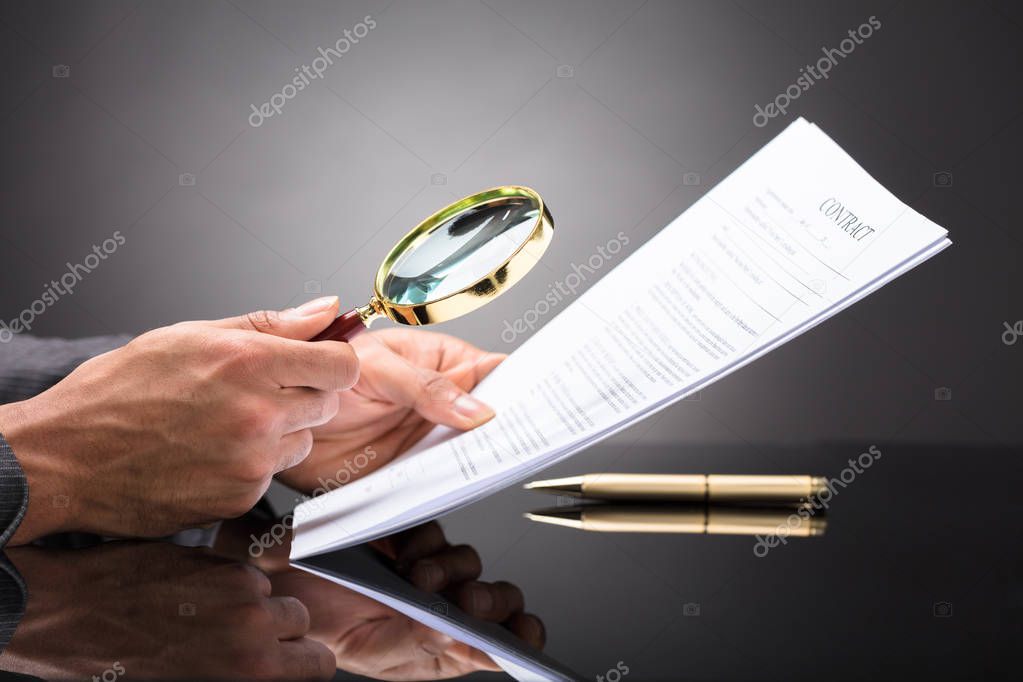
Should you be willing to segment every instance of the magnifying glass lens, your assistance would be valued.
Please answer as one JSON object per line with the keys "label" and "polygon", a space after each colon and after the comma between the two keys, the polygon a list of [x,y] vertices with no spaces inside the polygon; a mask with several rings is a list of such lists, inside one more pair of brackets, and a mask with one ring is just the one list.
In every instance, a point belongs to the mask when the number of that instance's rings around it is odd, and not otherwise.
{"label": "magnifying glass lens", "polygon": [[534,229],[540,212],[538,203],[527,197],[504,197],[467,208],[438,226],[396,261],[382,283],[382,293],[389,301],[402,305],[415,305],[437,300],[458,292],[489,275],[497,265],[506,261],[527,241]]}
{"label": "magnifying glass lens", "polygon": [[429,216],[401,239],[385,258],[374,279],[374,294],[367,305],[356,307],[339,316],[312,340],[348,341],[368,328],[373,320],[386,317],[401,324],[416,326],[449,320],[480,307],[511,287],[531,269],[550,242],[553,232],[553,219],[540,196],[531,188],[509,185],[486,190],[461,199]]}

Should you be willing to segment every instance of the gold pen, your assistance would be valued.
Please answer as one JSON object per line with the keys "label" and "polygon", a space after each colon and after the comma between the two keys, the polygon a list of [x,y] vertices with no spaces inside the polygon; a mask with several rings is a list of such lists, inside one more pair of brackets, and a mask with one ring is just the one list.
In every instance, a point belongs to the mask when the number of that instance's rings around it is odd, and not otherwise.
{"label": "gold pen", "polygon": [[781,508],[742,508],[707,505],[640,505],[592,504],[535,511],[524,515],[528,520],[596,532],[709,534],[808,537],[824,535],[827,523],[823,516],[812,516]]}
{"label": "gold pen", "polygon": [[552,494],[599,500],[712,502],[785,503],[801,502],[827,488],[827,478],[805,475],[715,475],[600,473],[528,483],[524,488]]}

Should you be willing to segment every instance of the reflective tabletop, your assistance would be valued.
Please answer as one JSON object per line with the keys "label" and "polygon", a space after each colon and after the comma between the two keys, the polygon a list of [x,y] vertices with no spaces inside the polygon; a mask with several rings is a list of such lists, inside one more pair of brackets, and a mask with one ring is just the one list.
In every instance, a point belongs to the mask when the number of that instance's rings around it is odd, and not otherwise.
{"label": "reflective tabletop", "polygon": [[[832,491],[812,512],[814,535],[792,510],[675,506],[650,512],[665,523],[595,530],[525,519],[524,514],[537,511],[560,520],[578,518],[577,501],[511,488],[439,520],[359,548],[424,593],[439,592],[425,607],[466,612],[478,622],[492,621],[528,650],[537,650],[581,679],[618,680],[716,679],[1015,678],[1015,648],[1023,634],[1023,556],[1020,523],[1023,465],[1016,450],[878,443],[815,444],[797,447],[597,447],[545,472],[544,478],[605,471],[742,474],[809,474],[829,477]],[[13,548],[6,552],[9,591],[20,578],[28,595],[23,615],[0,662],[0,669],[59,679],[308,679],[321,673],[323,644],[334,654],[335,679],[439,679],[468,674],[477,679],[507,679],[486,655],[346,587],[287,565],[288,535],[277,531],[286,508],[223,523],[212,548],[66,537],[48,547]],[[292,599],[303,603],[311,618],[305,639],[288,636],[305,625],[295,621]],[[791,530],[769,535],[763,528],[782,524]]]}

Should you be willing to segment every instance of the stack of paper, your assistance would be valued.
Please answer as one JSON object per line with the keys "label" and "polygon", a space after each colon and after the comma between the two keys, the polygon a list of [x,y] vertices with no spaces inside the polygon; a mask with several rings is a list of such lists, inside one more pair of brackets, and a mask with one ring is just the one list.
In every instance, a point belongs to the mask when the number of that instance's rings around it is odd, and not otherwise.
{"label": "stack of paper", "polygon": [[496,418],[466,434],[438,427],[409,452],[388,465],[347,486],[300,505],[296,511],[293,559],[363,542],[436,517],[528,477],[703,388],[840,311],[948,246],[947,232],[906,205],[880,185],[815,125],[799,119],[590,289],[519,348],[473,392],[496,410]]}

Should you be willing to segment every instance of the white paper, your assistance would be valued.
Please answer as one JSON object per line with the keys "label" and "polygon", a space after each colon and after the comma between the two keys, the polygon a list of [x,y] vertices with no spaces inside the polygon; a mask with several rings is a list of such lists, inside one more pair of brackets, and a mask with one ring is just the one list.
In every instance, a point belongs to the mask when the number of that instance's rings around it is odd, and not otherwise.
{"label": "white paper", "polygon": [[580,297],[519,348],[473,392],[497,411],[494,420],[466,434],[438,426],[408,453],[362,479],[298,506],[295,517],[294,558],[357,544],[433,518],[524,479],[693,393],[812,327],[948,246],[947,232],[898,200],[815,126],[800,118]]}

